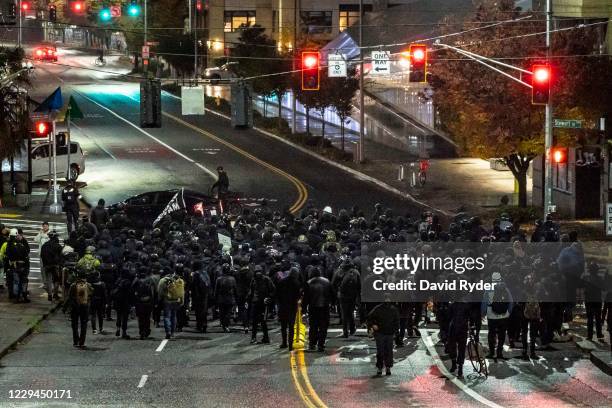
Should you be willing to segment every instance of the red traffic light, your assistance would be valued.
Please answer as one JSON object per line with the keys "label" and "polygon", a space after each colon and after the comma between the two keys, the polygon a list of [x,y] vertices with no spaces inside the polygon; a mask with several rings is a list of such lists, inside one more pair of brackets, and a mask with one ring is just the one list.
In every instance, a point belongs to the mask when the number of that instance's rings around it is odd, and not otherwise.
{"label": "red traffic light", "polygon": [[41,121],[35,123],[34,130],[36,137],[45,137],[50,133],[52,129],[52,124],[49,122]]}
{"label": "red traffic light", "polygon": [[21,8],[23,11],[27,11],[30,10],[31,6],[29,2],[22,2],[21,4]]}
{"label": "red traffic light", "polygon": [[426,82],[427,58],[427,46],[423,44],[411,44],[408,53],[410,61],[410,65],[409,82]]}
{"label": "red traffic light", "polygon": [[319,71],[320,55],[318,51],[302,51],[302,90],[319,90],[320,85],[319,82]]}
{"label": "red traffic light", "polygon": [[545,64],[540,64],[532,66],[532,104],[537,105],[546,105],[549,101],[551,77],[551,69],[549,65]]}
{"label": "red traffic light", "polygon": [[71,4],[71,10],[75,13],[79,14],[84,12],[85,10],[85,5],[83,1],[73,1]]}
{"label": "red traffic light", "polygon": [[552,147],[551,150],[551,155],[550,155],[553,163],[558,164],[565,164],[567,161],[567,148],[563,147]]}
{"label": "red traffic light", "polygon": [[202,5],[202,0],[197,0],[196,3],[196,10],[198,11],[202,11],[203,6]]}

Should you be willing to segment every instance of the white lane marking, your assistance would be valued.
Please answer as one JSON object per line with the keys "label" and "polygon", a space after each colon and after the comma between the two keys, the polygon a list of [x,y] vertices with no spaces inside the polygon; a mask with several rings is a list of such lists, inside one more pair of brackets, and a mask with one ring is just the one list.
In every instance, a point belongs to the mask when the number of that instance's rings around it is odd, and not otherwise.
{"label": "white lane marking", "polygon": [[118,159],[107,149],[100,144],[97,143],[94,139],[89,137],[82,128],[77,125],[73,123],[71,123],[71,125],[79,130],[84,136],[93,141],[93,143],[114,160]]}
{"label": "white lane marking", "polygon": [[477,401],[492,408],[503,408],[502,406],[497,404],[494,402],[489,400],[470,388],[470,387],[458,379],[451,373],[448,370],[442,361],[437,351],[434,346],[432,339],[425,329],[420,329],[421,337],[427,349],[439,370],[444,376],[462,391]]}
{"label": "white lane marking", "polygon": [[[193,163],[210,175],[216,180],[217,178],[216,174],[202,165],[196,162],[192,159],[175,149],[168,145],[162,141],[134,124],[128,120],[119,115],[112,110],[104,106],[80,92],[76,92],[83,97],[101,108],[107,111],[117,118],[126,123],[140,132],[176,154],[191,163]],[[138,102],[137,100],[128,96],[128,98]]]}
{"label": "white lane marking", "polygon": [[157,352],[161,352],[164,348],[168,342],[168,339],[163,339],[158,347],[155,351]]}
{"label": "white lane marking", "polygon": [[143,388],[147,381],[148,377],[148,375],[142,375],[142,376],[138,385],[137,388]]}

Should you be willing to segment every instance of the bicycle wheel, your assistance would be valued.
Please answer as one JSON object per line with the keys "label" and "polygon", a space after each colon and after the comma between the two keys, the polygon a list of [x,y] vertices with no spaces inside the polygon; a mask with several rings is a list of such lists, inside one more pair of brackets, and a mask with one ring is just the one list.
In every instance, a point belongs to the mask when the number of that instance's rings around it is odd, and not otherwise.
{"label": "bicycle wheel", "polygon": [[480,373],[480,365],[481,365],[479,356],[478,355],[477,344],[471,339],[470,339],[467,344],[468,356],[474,371]]}

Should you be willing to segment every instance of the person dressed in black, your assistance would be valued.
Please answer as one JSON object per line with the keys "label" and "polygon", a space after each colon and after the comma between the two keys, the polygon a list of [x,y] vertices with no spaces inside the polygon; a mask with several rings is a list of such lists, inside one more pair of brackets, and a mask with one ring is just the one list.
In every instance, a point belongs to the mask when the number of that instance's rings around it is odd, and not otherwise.
{"label": "person dressed in black", "polygon": [[93,335],[98,333],[103,334],[103,327],[106,298],[106,285],[100,278],[99,272],[95,272],[91,277],[90,283],[92,288],[92,293],[90,305],[90,312]]}
{"label": "person dressed in black", "polygon": [[95,225],[99,231],[102,231],[110,220],[108,212],[105,208],[105,199],[99,199],[98,204],[91,210],[89,219],[91,223]]}
{"label": "person dressed in black", "polygon": [[383,367],[385,367],[387,376],[391,375],[391,369],[393,365],[393,347],[394,339],[399,328],[399,312],[396,306],[386,298],[384,302],[376,306],[368,315],[367,320],[367,324],[370,330],[374,335],[376,342],[377,351],[376,358],[377,376],[381,376]]}
{"label": "person dressed in black", "polygon": [[115,335],[118,337],[120,336],[125,339],[130,339],[130,337],[127,333],[127,328],[131,303],[131,286],[134,279],[132,274],[126,264],[117,281],[113,290],[113,303],[117,313],[116,326],[116,331]]}
{"label": "person dressed in black", "polygon": [[275,293],[275,288],[273,282],[268,276],[264,275],[262,265],[255,266],[254,275],[247,298],[252,317],[252,323],[251,344],[258,343],[256,338],[258,326],[261,325],[263,336],[261,344],[270,344],[268,333],[268,329],[266,321],[267,308],[271,303]]}
{"label": "person dressed in black", "polygon": [[471,304],[466,302],[456,302],[450,303],[449,311],[450,319],[448,341],[448,348],[452,363],[450,372],[457,372],[457,378],[463,378],[463,366],[465,359],[465,353],[467,341],[469,324],[471,313]]}
{"label": "person dressed in black", "polygon": [[74,181],[70,179],[67,184],[62,191],[61,197],[63,204],[63,209],[66,214],[67,220],[67,226],[68,232],[76,231],[78,227],[79,209],[79,191]]}
{"label": "person dressed in black", "polygon": [[140,266],[137,277],[132,284],[132,292],[135,303],[135,307],[138,323],[140,339],[144,339],[150,336],[151,332],[151,318],[156,298],[156,286],[146,266]]}
{"label": "person dressed in black", "polygon": [[302,293],[302,286],[299,279],[299,271],[295,268],[291,268],[288,276],[281,280],[278,285],[277,295],[278,303],[278,317],[281,324],[281,332],[282,342],[279,348],[287,348],[291,351],[293,346],[294,332],[294,326],[298,307],[298,303]]}
{"label": "person dressed in black", "polygon": [[311,274],[306,286],[304,303],[307,307],[310,321],[309,340],[309,349],[313,350],[317,349],[320,353],[324,351],[330,317],[330,305],[334,302],[335,298],[333,287],[328,279],[321,276],[321,268],[317,266],[312,269]]}
{"label": "person dressed in black", "polygon": [[210,277],[203,265],[202,261],[194,261],[193,265],[192,282],[192,306],[194,310],[196,319],[196,327],[198,332],[206,333],[207,328],[208,299],[211,288],[211,282]]}
{"label": "person dressed in black", "polygon": [[218,197],[222,197],[226,193],[229,191],[229,179],[227,174],[221,165],[217,167],[218,176],[217,181],[212,185],[211,190],[217,189],[217,193]]}
{"label": "person dressed in black", "polygon": [[42,264],[46,272],[45,277],[47,281],[45,285],[48,295],[48,300],[51,301],[58,299],[60,295],[58,295],[61,278],[62,254],[62,246],[60,245],[58,235],[53,231],[48,233],[49,240],[43,244],[40,250],[40,256]]}
{"label": "person dressed in black", "polygon": [[30,249],[26,239],[22,235],[21,229],[11,229],[10,232],[5,254],[12,276],[13,294],[13,301],[18,302],[22,300],[26,303],[30,302],[28,295],[29,256]]}
{"label": "person dressed in black", "polygon": [[87,326],[89,315],[89,310],[93,289],[91,285],[86,280],[84,275],[78,274],[74,283],[70,287],[66,301],[63,307],[64,313],[70,307],[71,324],[73,336],[73,346],[83,348],[86,340]]}
{"label": "person dressed in black", "polygon": [[222,264],[222,275],[216,280],[215,291],[216,304],[219,309],[220,322],[223,332],[227,333],[231,332],[229,328],[231,315],[236,299],[236,280],[231,274],[231,272],[229,264]]}

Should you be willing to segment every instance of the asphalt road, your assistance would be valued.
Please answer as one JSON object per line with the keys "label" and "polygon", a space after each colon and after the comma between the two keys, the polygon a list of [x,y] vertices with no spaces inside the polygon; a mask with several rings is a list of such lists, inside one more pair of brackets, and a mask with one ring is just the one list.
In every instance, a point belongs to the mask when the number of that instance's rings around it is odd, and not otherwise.
{"label": "asphalt road", "polygon": [[[610,379],[574,349],[541,353],[542,358],[528,363],[516,359],[490,364],[490,377],[478,377],[466,363],[466,379],[461,382],[443,374],[449,362],[436,357],[443,352],[418,338],[408,339],[406,347],[396,350],[393,376],[373,379],[374,343],[361,331],[350,339],[342,339],[337,324],[331,327],[326,353],[289,353],[278,349],[279,334],[274,325],[271,345],[249,345],[249,336],[239,332],[223,334],[215,322],[209,326],[211,333],[204,335],[186,330],[168,342],[163,342],[163,330],[155,329],[151,341],[115,339],[113,321],[104,336],[88,334],[87,350],[73,349],[69,323],[63,314],[57,313],[23,344],[0,361],[0,406],[115,407],[326,407],[511,407],[612,406]],[[164,111],[180,120],[165,115],[163,128],[139,130],[136,85],[100,78],[106,73],[41,64],[34,84],[41,96],[62,82],[64,92],[75,96],[87,118],[76,121],[75,138],[87,151],[87,171],[81,178],[89,184],[81,192],[92,202],[104,196],[109,203],[139,192],[182,186],[206,190],[213,180],[210,172],[220,163],[228,169],[233,188],[251,196],[272,199],[272,205],[296,208],[305,205],[372,208],[374,202],[382,202],[398,211],[417,211],[412,204],[252,130],[233,130],[227,120],[211,115],[199,118],[179,118],[179,100],[164,96]],[[20,400],[10,399],[10,390],[69,390],[71,398],[51,401],[34,398]],[[65,53],[65,61],[87,61],[87,57]],[[129,333],[136,334],[136,322],[131,320]],[[518,356],[519,351],[508,351],[508,355]],[[428,335],[437,336],[435,326]]]}
{"label": "asphalt road", "polygon": [[333,209],[346,208],[356,205],[370,213],[375,202],[381,202],[400,213],[418,213],[419,209],[411,202],[354,177],[344,171],[320,161],[287,145],[253,130],[232,129],[228,120],[210,113],[202,117],[183,117],[180,113],[180,100],[166,93],[163,97],[164,123],[161,129],[139,129],[139,84],[108,79],[109,74],[91,69],[69,68],[65,65],[83,66],[87,58],[66,53],[60,60],[61,65],[37,63],[35,90],[40,99],[58,86],[62,86],[63,96],[74,95],[86,118],[74,120],[73,139],[82,144],[87,154],[86,172],[80,178],[89,185],[81,192],[88,201],[93,202],[102,197],[111,203],[141,192],[183,186],[206,192],[214,180],[213,176],[217,165],[223,165],[229,173],[232,190],[239,191],[252,198],[264,198],[279,209],[290,208],[295,210],[311,204],[320,208],[329,204]]}

